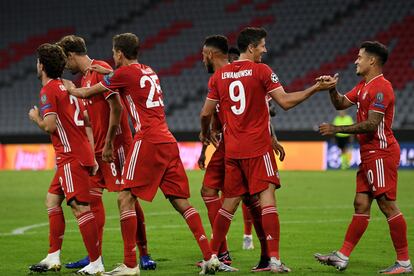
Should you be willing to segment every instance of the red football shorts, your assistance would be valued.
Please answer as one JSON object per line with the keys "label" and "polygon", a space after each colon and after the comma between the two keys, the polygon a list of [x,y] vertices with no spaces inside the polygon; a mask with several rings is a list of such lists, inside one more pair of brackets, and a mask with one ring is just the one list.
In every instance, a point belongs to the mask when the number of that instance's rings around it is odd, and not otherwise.
{"label": "red football shorts", "polygon": [[279,175],[274,155],[272,148],[269,148],[268,152],[261,156],[247,159],[237,159],[225,158],[225,181],[223,191],[224,197],[236,197],[248,193],[252,195],[259,193],[268,188],[270,182],[278,188],[280,187]]}
{"label": "red football shorts", "polygon": [[156,193],[159,186],[166,197],[171,196],[182,198],[190,198],[189,184],[179,153],[177,143],[173,143],[153,144],[144,140],[136,140],[132,145],[127,157],[124,168],[122,177],[124,185],[122,189],[130,189],[132,194],[143,200],[152,201]]}
{"label": "red football shorts", "polygon": [[96,175],[91,177],[90,185],[92,190],[94,188],[99,188],[103,189],[106,188],[110,192],[117,192],[122,190],[121,179],[122,181],[122,170],[125,160],[125,156],[126,152],[122,146],[115,150],[114,155],[115,158],[113,162],[109,163],[103,161],[101,155],[95,157],[99,165],[99,169]]}
{"label": "red football shorts", "polygon": [[86,203],[90,203],[89,191],[90,187],[89,186],[90,177],[89,176],[89,168],[81,165],[78,160],[74,160],[63,164],[59,165],[56,172],[54,177],[50,185],[48,192],[53,194],[60,195],[64,195],[68,204],[74,198],[79,202]]}
{"label": "red football shorts", "polygon": [[356,192],[360,193],[365,192],[369,192],[376,198],[382,195],[386,196],[388,200],[396,201],[398,175],[397,171],[400,163],[400,154],[399,150],[380,158],[371,159],[368,161],[362,160],[357,173],[357,183]]}
{"label": "red football shorts", "polygon": [[224,144],[220,143],[218,147],[213,154],[207,167],[206,170],[203,181],[203,186],[216,190],[222,190],[224,185],[225,171],[225,159]]}

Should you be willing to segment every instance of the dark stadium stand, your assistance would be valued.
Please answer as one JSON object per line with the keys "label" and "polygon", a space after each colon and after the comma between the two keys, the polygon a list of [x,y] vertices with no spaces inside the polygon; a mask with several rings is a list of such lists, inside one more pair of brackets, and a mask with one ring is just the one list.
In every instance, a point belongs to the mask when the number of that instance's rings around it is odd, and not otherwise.
{"label": "dark stadium stand", "polygon": [[[401,130],[414,128],[414,98],[412,94],[414,83],[414,1],[400,0],[389,1],[351,0],[316,0],[312,1],[296,0],[280,0],[148,1],[121,0],[115,3],[104,1],[30,1],[17,0],[0,3],[3,11],[8,10],[1,18],[2,32],[0,43],[0,141],[2,137],[36,135],[41,133],[27,118],[27,111],[31,105],[36,104],[40,87],[35,71],[35,48],[46,41],[55,41],[65,34],[74,33],[86,39],[90,57],[111,61],[111,39],[116,33],[131,32],[138,34],[142,43],[140,61],[151,66],[159,73],[165,98],[169,127],[176,133],[196,133],[200,129],[198,116],[205,96],[208,76],[201,62],[201,46],[205,36],[219,33],[227,35],[233,45],[239,31],[246,26],[262,26],[270,32],[267,41],[268,53],[264,60],[275,70],[287,91],[299,90],[311,84],[316,76],[323,74],[340,73],[339,89],[344,92],[358,83],[354,63],[359,43],[365,40],[376,39],[388,45],[391,51],[388,63],[385,68],[385,75],[394,84],[397,99],[394,129]],[[320,122],[333,120],[335,112],[326,93],[319,93],[305,103],[287,112],[279,108],[274,123],[279,131],[312,131]]]}

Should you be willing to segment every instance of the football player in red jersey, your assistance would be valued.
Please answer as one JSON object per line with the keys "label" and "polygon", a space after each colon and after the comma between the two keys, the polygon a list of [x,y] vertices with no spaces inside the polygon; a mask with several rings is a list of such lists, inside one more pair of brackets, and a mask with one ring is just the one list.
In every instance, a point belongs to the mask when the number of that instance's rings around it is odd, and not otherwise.
{"label": "football player in red jersey", "polygon": [[223,190],[224,202],[215,219],[213,230],[212,253],[211,263],[216,263],[218,248],[227,233],[234,213],[243,195],[247,194],[259,196],[260,204],[262,211],[261,215],[262,225],[266,236],[269,259],[269,268],[273,273],[287,272],[291,270],[280,262],[279,251],[279,243],[280,229],[278,215],[276,208],[275,189],[280,187],[279,176],[272,148],[269,124],[269,113],[267,97],[271,97],[284,109],[292,108],[318,91],[329,86],[330,82],[319,82],[304,91],[290,93],[286,93],[281,85],[277,76],[269,67],[261,62],[261,57],[266,51],[265,43],[266,31],[260,28],[249,28],[244,29],[239,35],[237,42],[241,54],[240,59],[217,70],[211,78],[209,84],[209,93],[200,115],[201,121],[200,141],[209,144],[212,139],[210,131],[210,121],[218,103],[220,104],[220,110],[224,113],[225,171],[225,181]]}
{"label": "football player in red jersey", "polygon": [[94,175],[98,168],[93,152],[93,138],[88,121],[83,112],[83,106],[79,100],[68,93],[60,78],[65,67],[66,57],[60,46],[49,44],[43,44],[37,50],[38,59],[37,66],[38,76],[43,86],[40,92],[40,110],[36,106],[30,110],[29,117],[44,131],[50,134],[56,156],[57,170],[50,186],[46,199],[46,205],[48,209],[49,223],[49,239],[50,245],[47,257],[37,264],[30,267],[30,271],[41,272],[52,270],[58,271],[61,267],[60,260],[60,253],[65,227],[65,222],[61,204],[65,198],[73,213],[77,219],[81,234],[91,262],[77,273],[90,275],[104,272],[101,256],[96,220],[90,207],[89,186],[89,175]]}
{"label": "football player in red jersey", "polygon": [[[105,187],[108,191],[117,192],[121,190],[121,175],[125,160],[125,155],[128,151],[132,142],[132,135],[129,125],[126,111],[124,111],[119,94],[110,92],[106,94],[96,95],[84,101],[90,120],[92,127],[95,145],[95,158],[99,165],[99,169],[96,175],[91,177],[91,188],[90,192],[91,202],[91,207],[97,220],[99,237],[101,246],[102,242],[103,229],[105,224],[105,209],[102,200],[102,192]],[[57,44],[62,47],[67,57],[66,69],[70,70],[73,74],[82,73],[81,86],[86,87],[93,86],[103,80],[104,75],[92,70],[95,66],[101,66],[109,70],[112,70],[111,66],[104,61],[91,59],[87,54],[87,48],[84,39],[78,36],[73,35],[69,35],[62,38]],[[148,253],[147,246],[146,231],[143,211],[138,201],[136,201],[135,206],[138,219],[137,222],[137,244],[140,254],[140,265],[141,269],[156,269],[156,264],[151,258]],[[85,266],[89,263],[89,256],[76,262],[66,264],[66,268],[81,268]]]}
{"label": "football player in red jersey", "polygon": [[[128,110],[136,132],[133,144],[127,156],[122,179],[124,186],[118,197],[120,212],[121,227],[124,243],[124,263],[106,275],[139,275],[139,268],[136,262],[135,242],[136,238],[132,233],[136,232],[136,218],[134,206],[137,197],[148,201],[152,201],[159,187],[177,211],[182,214],[194,236],[203,254],[204,259],[201,274],[210,273],[211,262],[209,262],[211,255],[210,246],[197,210],[191,206],[188,200],[190,196],[188,182],[180,157],[176,140],[169,130],[166,121],[164,109],[163,96],[158,77],[151,67],[138,63],[139,40],[135,34],[125,33],[113,37],[113,55],[117,70],[105,76],[103,81],[89,88],[76,88],[70,83],[66,84],[71,94],[83,98],[87,98],[95,94],[118,90]],[[219,261],[216,265],[220,265]]]}
{"label": "football player in red jersey", "polygon": [[[413,269],[409,258],[407,236],[407,226],[403,215],[396,204],[397,182],[397,172],[400,161],[400,147],[393,134],[392,125],[395,109],[395,97],[391,83],[383,76],[382,69],[388,58],[388,48],[379,42],[367,41],[362,43],[356,61],[356,73],[363,78],[353,89],[344,95],[340,94],[335,87],[329,90],[331,101],[337,110],[342,110],[357,105],[357,123],[344,126],[336,126],[329,124],[322,124],[319,131],[323,135],[332,135],[336,133],[343,133],[356,134],[360,145],[361,161],[356,179],[357,185],[354,206],[355,212],[346,234],[344,243],[339,250],[327,255],[315,254],[316,259],[322,263],[333,266],[340,270],[346,269],[349,261],[349,256],[368,226],[372,201],[376,199],[378,206],[386,217],[389,225],[390,233],[396,253],[397,261],[389,267],[379,272],[385,274],[400,274],[411,273]],[[337,76],[321,76],[319,80],[330,81],[336,80]]]}

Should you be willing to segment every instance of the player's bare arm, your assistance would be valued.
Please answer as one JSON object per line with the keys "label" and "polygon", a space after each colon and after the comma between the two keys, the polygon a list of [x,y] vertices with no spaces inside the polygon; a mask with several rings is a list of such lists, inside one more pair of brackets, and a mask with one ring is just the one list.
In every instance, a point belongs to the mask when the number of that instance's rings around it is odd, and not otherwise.
{"label": "player's bare arm", "polygon": [[37,124],[38,127],[42,130],[50,134],[55,132],[56,128],[56,114],[52,113],[48,114],[43,118],[42,117],[39,110],[36,105],[32,108],[31,108],[28,114],[30,119]]}
{"label": "player's bare arm", "polygon": [[203,144],[207,145],[211,142],[211,135],[210,128],[212,117],[216,109],[216,107],[218,103],[218,101],[208,99],[207,98],[200,114],[201,127],[201,131],[199,136],[200,140]]}
{"label": "player's bare arm", "polygon": [[113,146],[113,142],[115,138],[117,130],[119,127],[121,120],[121,116],[123,109],[120,98],[118,94],[113,94],[107,99],[110,109],[109,124],[105,141],[105,144],[103,149],[102,156],[103,161],[108,162],[113,162],[114,160]]}
{"label": "player's bare arm", "polygon": [[351,125],[340,126],[336,126],[329,124],[324,123],[319,126],[319,131],[323,136],[336,134],[337,133],[346,133],[353,134],[366,133],[373,132],[377,130],[378,126],[383,119],[384,115],[383,113],[373,111],[369,111],[368,118],[367,120]]}
{"label": "player's bare arm", "polygon": [[[91,146],[92,152],[94,152],[95,147],[93,135],[92,126],[89,119],[89,116],[86,110],[83,112],[84,116],[84,121],[85,131],[87,135],[90,146]],[[94,166],[90,168],[89,174],[92,176],[95,175],[99,168],[99,166],[96,160],[94,159],[95,164],[94,165]]]}
{"label": "player's bare arm", "polygon": [[284,160],[285,156],[285,152],[283,147],[279,142],[275,133],[274,127],[271,123],[270,125],[271,134],[272,142],[272,147],[273,149],[279,157],[279,160],[282,161]]}
{"label": "player's bare arm", "polygon": [[198,165],[200,169],[204,170],[206,168],[205,165],[205,161],[206,157],[205,153],[207,148],[207,145],[203,144],[202,147],[200,155],[198,161]]}
{"label": "player's bare arm", "polygon": [[333,88],[336,84],[336,79],[331,81],[318,81],[313,85],[305,90],[296,92],[286,93],[283,87],[279,87],[269,92],[269,94],[275,102],[279,104],[284,110],[287,110],[294,107],[302,102],[314,94],[319,91],[326,90]]}
{"label": "player's bare arm", "polygon": [[109,90],[99,83],[96,84],[90,87],[86,87],[78,88],[69,80],[64,79],[62,81],[65,87],[69,93],[70,94],[78,98],[88,98],[94,95],[103,93]]}
{"label": "player's bare arm", "polygon": [[113,70],[108,68],[106,68],[98,64],[95,64],[91,65],[88,69],[88,70],[97,72],[97,73],[105,75],[110,73],[114,71]]}
{"label": "player's bare arm", "polygon": [[[329,88],[329,90],[330,98],[332,103],[336,109],[337,110],[341,110],[346,109],[353,105],[354,104],[347,99],[347,98],[337,91],[336,86]],[[332,82],[336,79],[337,81],[339,77],[338,73],[333,76],[329,76],[327,75],[318,77],[315,81],[322,82]]]}

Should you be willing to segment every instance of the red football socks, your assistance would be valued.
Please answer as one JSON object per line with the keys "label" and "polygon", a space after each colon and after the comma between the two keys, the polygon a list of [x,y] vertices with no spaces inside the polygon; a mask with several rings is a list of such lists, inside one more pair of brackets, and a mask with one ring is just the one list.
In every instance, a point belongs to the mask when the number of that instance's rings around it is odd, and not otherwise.
{"label": "red football socks", "polygon": [[52,253],[57,251],[61,249],[64,235],[65,227],[65,221],[63,212],[61,207],[59,206],[57,207],[48,208],[49,226],[49,249],[48,253]]}
{"label": "red football socks", "polygon": [[102,248],[102,244],[103,236],[105,221],[105,209],[102,200],[102,192],[93,190],[91,190],[90,193],[90,206],[93,213],[95,217],[98,233],[98,237],[100,244],[101,250]]}
{"label": "red football socks", "polygon": [[409,259],[408,247],[407,236],[407,226],[406,222],[402,213],[400,213],[387,219],[389,226],[390,232],[394,247],[396,251],[398,261],[408,261]]}
{"label": "red football socks", "polygon": [[220,208],[214,222],[213,231],[213,237],[211,243],[211,245],[212,253],[217,255],[219,252],[220,247],[221,243],[225,240],[227,234],[231,223],[231,221],[233,218],[234,214],[222,208]]}
{"label": "red football socks", "polygon": [[[208,216],[212,229],[213,227],[215,218],[222,204],[221,199],[217,196],[202,196],[203,200],[207,208],[208,212]],[[227,243],[226,239],[224,239],[220,246],[219,251],[219,253],[224,253],[228,251]]]}
{"label": "red football socks", "polygon": [[268,252],[268,257],[275,257],[280,260],[279,251],[280,229],[278,214],[275,206],[264,206],[262,210],[262,224],[265,234],[267,242]]}
{"label": "red football socks", "polygon": [[137,222],[136,212],[134,208],[134,210],[129,210],[121,212],[120,217],[121,230],[124,244],[124,264],[128,267],[133,268],[137,266],[136,253],[136,244]]}
{"label": "red football socks", "polygon": [[203,255],[204,260],[209,260],[211,256],[211,252],[208,239],[207,238],[203,227],[202,224],[200,216],[196,209],[192,207],[187,208],[182,214],[195,238],[198,244]]}
{"label": "red football socks", "polygon": [[95,261],[101,254],[100,250],[100,246],[98,238],[98,232],[95,218],[92,211],[88,211],[79,215],[77,218],[78,223],[81,234],[91,262]]}
{"label": "red football socks", "polygon": [[135,203],[135,209],[137,220],[137,233],[136,237],[137,245],[139,250],[140,256],[143,256],[148,255],[147,245],[146,230],[145,219],[143,211],[138,201],[138,199]]}
{"label": "red football socks", "polygon": [[260,206],[260,203],[258,199],[250,199],[249,205],[247,207],[250,214],[253,220],[253,224],[255,228],[256,234],[261,244],[261,256],[268,256],[266,236],[263,228],[262,219],[262,210]]}
{"label": "red football socks", "polygon": [[364,233],[368,226],[370,217],[369,215],[361,214],[354,214],[351,222],[347,230],[347,231],[344,242],[341,249],[339,251],[346,256],[349,257],[354,248]]}

